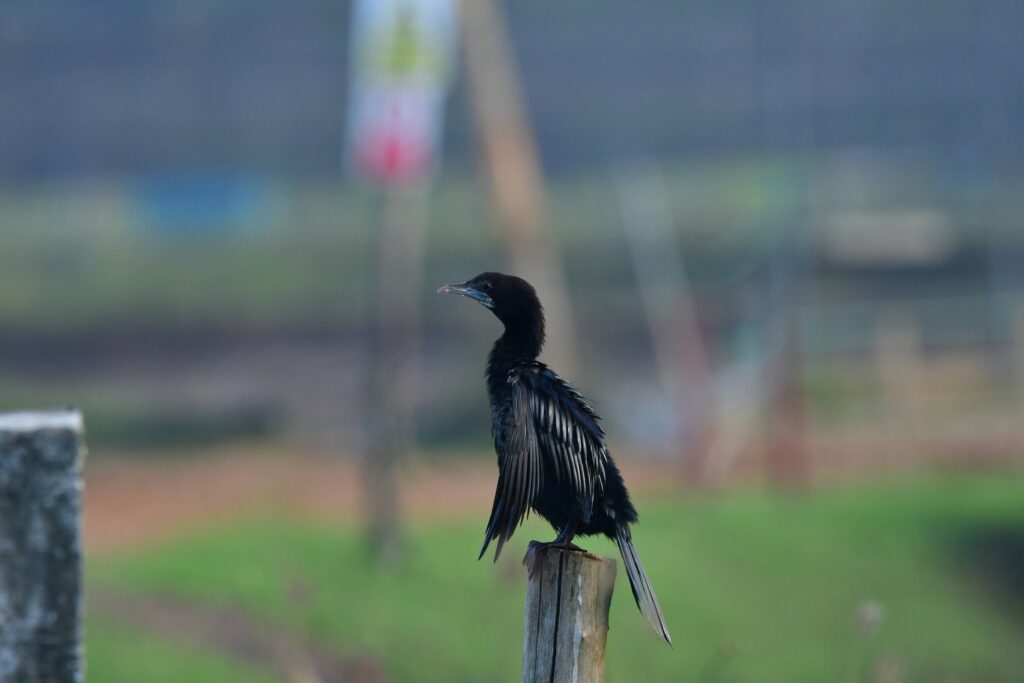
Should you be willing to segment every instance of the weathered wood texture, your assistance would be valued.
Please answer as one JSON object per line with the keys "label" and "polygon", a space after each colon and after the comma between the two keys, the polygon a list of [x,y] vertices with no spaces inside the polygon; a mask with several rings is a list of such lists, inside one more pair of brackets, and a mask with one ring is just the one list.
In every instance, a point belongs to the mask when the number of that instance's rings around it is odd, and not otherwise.
{"label": "weathered wood texture", "polygon": [[528,582],[525,612],[525,628],[522,683],[600,683],[604,678],[604,658],[609,611],[616,572],[616,561],[590,554],[549,548],[541,553],[536,573]]}
{"label": "weathered wood texture", "polygon": [[81,443],[82,419],[77,411],[0,414],[0,683],[80,683],[84,678],[81,643],[82,627],[81,467],[84,453]]}

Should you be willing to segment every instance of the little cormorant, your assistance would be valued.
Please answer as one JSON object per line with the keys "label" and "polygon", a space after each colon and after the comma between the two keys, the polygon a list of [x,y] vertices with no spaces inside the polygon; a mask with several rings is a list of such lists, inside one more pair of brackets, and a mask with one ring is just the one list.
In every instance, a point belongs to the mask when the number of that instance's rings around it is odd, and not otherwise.
{"label": "little cormorant", "polygon": [[609,451],[596,412],[574,388],[537,359],[544,341],[544,312],[533,287],[522,278],[487,271],[462,284],[442,285],[437,293],[454,293],[474,299],[493,312],[504,325],[504,334],[493,344],[486,370],[486,382],[491,405],[492,431],[499,467],[499,477],[481,554],[496,540],[495,559],[531,508],[543,517],[559,532],[554,542],[545,543],[531,542],[526,561],[532,573],[537,550],[549,546],[581,550],[572,544],[573,537],[603,534],[616,541],[623,558],[636,603],[658,633],[671,645],[671,638],[659,604],[631,538],[630,525],[637,521],[637,513]]}

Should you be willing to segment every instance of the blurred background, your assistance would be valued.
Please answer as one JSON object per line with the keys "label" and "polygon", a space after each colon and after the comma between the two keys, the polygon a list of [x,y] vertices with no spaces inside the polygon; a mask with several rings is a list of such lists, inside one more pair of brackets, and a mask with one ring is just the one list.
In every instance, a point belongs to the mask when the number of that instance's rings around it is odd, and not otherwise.
{"label": "blurred background", "polygon": [[[521,273],[537,285],[550,317],[546,359],[596,404],[642,515],[635,535],[677,644],[669,651],[649,631],[620,578],[612,611],[606,669],[609,681],[1012,683],[1024,678],[1024,229],[1024,6],[1014,0],[795,0],[722,2],[481,0],[251,1],[0,1],[0,409],[80,405],[86,417],[87,660],[92,681],[515,681],[519,676],[524,578],[517,561],[529,538],[550,539],[552,530],[532,519],[496,567],[475,560],[496,481],[482,371],[500,324],[478,306],[433,292],[490,269]],[[598,539],[586,547],[614,557],[614,545]]]}

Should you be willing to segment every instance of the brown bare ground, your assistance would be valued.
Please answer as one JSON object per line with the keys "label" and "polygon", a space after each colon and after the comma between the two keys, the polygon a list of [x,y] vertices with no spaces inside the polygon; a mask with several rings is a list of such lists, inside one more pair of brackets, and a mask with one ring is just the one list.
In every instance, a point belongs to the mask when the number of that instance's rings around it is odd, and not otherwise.
{"label": "brown bare ground", "polygon": [[[197,454],[125,454],[88,461],[85,477],[85,541],[90,553],[111,552],[154,541],[254,511],[278,513],[353,524],[360,523],[361,496],[358,460],[343,453],[309,453],[294,447],[232,446]],[[807,455],[807,481],[870,476],[924,466],[951,465],[980,467],[1011,462],[1021,465],[1024,439],[1017,423],[994,419],[989,423],[918,429],[903,428],[881,432],[876,429],[810,430],[799,439]],[[426,522],[472,516],[487,518],[497,476],[493,457],[468,457],[429,461],[415,457],[398,469],[400,504],[408,518]],[[681,491],[686,480],[682,463],[657,457],[619,457],[619,462],[631,491],[638,495]],[[753,447],[728,473],[728,481],[757,479],[766,464]]]}
{"label": "brown bare ground", "polygon": [[[159,540],[248,513],[267,511],[356,524],[360,521],[360,483],[358,461],[343,454],[307,455],[295,448],[256,446],[213,450],[207,454],[125,455],[91,460],[85,471],[85,541],[90,553],[111,552]],[[465,458],[425,464],[420,459],[398,469],[401,509],[417,520],[432,521],[475,515],[485,520],[493,495],[497,472],[491,458]],[[630,489],[639,494],[678,490],[682,478],[678,465],[667,460],[647,459],[624,459],[621,464]]]}

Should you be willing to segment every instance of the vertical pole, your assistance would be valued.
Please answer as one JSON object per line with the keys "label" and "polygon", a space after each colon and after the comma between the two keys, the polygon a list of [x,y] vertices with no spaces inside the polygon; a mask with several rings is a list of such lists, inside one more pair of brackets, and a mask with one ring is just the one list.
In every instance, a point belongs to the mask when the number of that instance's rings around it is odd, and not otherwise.
{"label": "vertical pole", "polygon": [[[762,321],[770,354],[766,362],[763,401],[769,426],[766,458],[769,474],[775,483],[785,486],[798,486],[808,482],[810,474],[810,453],[804,446],[805,418],[802,397],[802,360],[801,353],[800,300],[808,278],[809,266],[806,250],[807,240],[804,229],[794,228],[784,234],[778,228],[770,257],[765,309],[768,315]],[[796,225],[806,227],[806,223],[798,221]]]}
{"label": "vertical pole", "polygon": [[401,552],[397,466],[413,438],[413,422],[418,379],[418,363],[422,258],[422,238],[426,216],[426,189],[421,186],[389,188],[383,193],[378,261],[372,288],[375,295],[368,298],[372,303],[365,400],[369,438],[363,469],[370,548],[374,558],[385,563],[395,563]]}
{"label": "vertical pole", "polygon": [[570,376],[578,355],[568,294],[558,254],[558,244],[543,229],[544,182],[533,134],[525,109],[516,67],[497,0],[466,0],[461,3],[463,40],[469,89],[496,212],[515,273],[530,281],[536,288],[548,312],[547,330],[550,341],[547,354],[563,373]]}
{"label": "vertical pole", "polygon": [[610,606],[616,572],[616,561],[586,553],[547,548],[537,557],[537,569],[528,582],[525,607],[525,618],[522,683],[601,683],[604,679],[604,658]]}
{"label": "vertical pole", "polygon": [[776,485],[787,488],[796,488],[807,484],[810,478],[810,467],[809,454],[804,442],[806,426],[802,392],[802,360],[795,312],[791,310],[783,313],[785,317],[782,347],[774,360],[773,374],[769,386],[770,392],[766,406],[769,416],[767,464],[770,477]]}
{"label": "vertical pole", "polygon": [[82,624],[81,468],[84,455],[81,413],[74,411],[0,414],[0,680],[9,683],[81,683],[84,679],[81,638]]}

